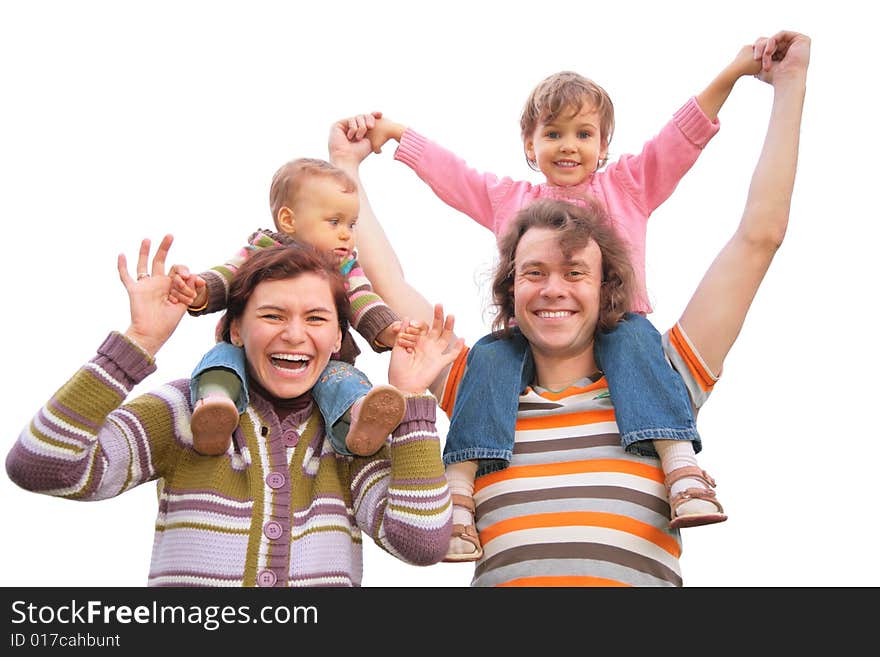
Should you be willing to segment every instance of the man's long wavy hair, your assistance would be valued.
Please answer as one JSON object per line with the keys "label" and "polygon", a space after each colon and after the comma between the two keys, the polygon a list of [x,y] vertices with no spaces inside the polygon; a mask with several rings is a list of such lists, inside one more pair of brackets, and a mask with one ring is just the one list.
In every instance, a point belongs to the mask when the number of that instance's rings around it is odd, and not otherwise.
{"label": "man's long wavy hair", "polygon": [[632,307],[634,295],[634,275],[627,245],[615,230],[607,214],[599,203],[591,201],[584,207],[559,200],[538,200],[520,211],[508,227],[499,243],[500,258],[492,282],[493,306],[497,309],[492,328],[498,337],[509,337],[514,318],[514,283],[516,272],[516,250],[523,235],[532,228],[546,228],[558,231],[559,246],[564,256],[569,257],[573,252],[586,246],[592,241],[596,242],[602,254],[602,277],[598,329],[611,330]]}

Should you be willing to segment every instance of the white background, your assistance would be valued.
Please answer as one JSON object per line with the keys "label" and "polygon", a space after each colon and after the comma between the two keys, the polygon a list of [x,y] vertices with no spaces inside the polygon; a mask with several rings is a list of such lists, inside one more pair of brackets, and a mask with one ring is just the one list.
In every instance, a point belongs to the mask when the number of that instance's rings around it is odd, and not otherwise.
{"label": "white background", "polygon": [[[683,573],[686,586],[878,586],[876,488],[878,388],[872,376],[879,364],[876,334],[877,172],[877,58],[864,2],[491,2],[143,2],[4,2],[0,11],[0,200],[5,308],[2,323],[2,445],[5,454],[33,413],[85,361],[109,330],[127,327],[127,299],[114,268],[120,250],[134,262],[140,238],[175,234],[172,259],[199,271],[226,259],[256,227],[271,225],[267,199],[270,178],[280,163],[297,156],[326,157],[327,128],[337,118],[377,109],[446,145],[481,170],[538,181],[523,159],[518,130],[520,106],[535,83],[556,70],[574,69],[603,84],[615,101],[617,125],[611,156],[639,149],[688,97],[700,91],[745,43],[783,28],[807,32],[814,41],[791,226],[699,423],[705,445],[700,463],[716,477],[729,522],[684,531]],[[0,549],[0,585],[142,586],[147,576],[157,501],[153,483],[101,503],[80,503],[27,493],[0,476],[4,528]],[[658,328],[674,322],[709,263],[737,225],[766,126],[772,89],[748,77],[739,82],[721,113],[722,129],[668,202],[653,214],[648,237],[648,282]],[[362,166],[367,191],[415,286],[458,316],[458,331],[472,342],[488,330],[485,280],[495,251],[492,234],[442,204],[408,168],[392,160],[391,144]],[[403,563],[366,545],[364,586],[467,586],[472,568],[464,563],[418,568]],[[212,342],[216,317],[185,318],[140,391],[186,375]],[[368,352],[357,363],[375,382],[385,380],[386,357]]]}

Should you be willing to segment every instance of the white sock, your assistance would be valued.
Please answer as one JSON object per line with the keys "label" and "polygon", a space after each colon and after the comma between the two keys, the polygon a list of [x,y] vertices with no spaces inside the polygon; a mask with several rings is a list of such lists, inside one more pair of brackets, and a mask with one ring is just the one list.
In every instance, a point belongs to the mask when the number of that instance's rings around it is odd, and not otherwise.
{"label": "white sock", "polygon": [[[654,440],[653,444],[659,455],[664,474],[668,474],[679,468],[687,466],[699,467],[691,441],[685,440]],[[677,511],[678,516],[697,513],[713,513],[717,511],[716,505],[712,502],[707,500],[693,499],[682,504]],[[688,488],[707,488],[701,479],[690,477],[684,477],[673,483],[670,489],[670,498]]]}
{"label": "white sock", "polygon": [[228,370],[221,368],[213,368],[200,373],[197,391],[198,398],[201,399],[211,394],[216,394],[225,396],[236,402],[241,390],[241,382],[235,374]]}
{"label": "white sock", "polygon": [[[446,467],[446,476],[451,493],[463,495],[469,497],[473,497],[474,482],[478,463],[475,461],[465,461],[451,464]],[[474,523],[473,515],[470,510],[454,504],[453,511],[453,524],[460,524],[469,525]]]}
{"label": "white sock", "polygon": [[362,408],[364,399],[366,395],[363,395],[353,402],[346,413],[342,419],[348,419],[350,424],[354,424],[357,420],[359,416],[361,408]]}

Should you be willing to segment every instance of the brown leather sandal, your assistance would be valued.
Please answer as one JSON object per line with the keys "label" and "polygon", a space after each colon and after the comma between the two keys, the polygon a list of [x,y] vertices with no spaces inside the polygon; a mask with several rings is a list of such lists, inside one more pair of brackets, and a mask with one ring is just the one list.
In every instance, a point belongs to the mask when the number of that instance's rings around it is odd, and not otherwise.
{"label": "brown leather sandal", "polygon": [[[714,489],[716,484],[713,478],[703,470],[694,466],[685,466],[672,471],[665,476],[665,484],[670,505],[672,518],[669,524],[670,529],[691,527],[722,522],[727,519],[722,506],[718,501]],[[684,503],[692,499],[702,499],[713,503],[717,509],[717,513],[697,513],[678,516],[677,509]],[[705,488],[688,488],[671,496],[670,490],[672,485],[683,478],[696,478],[705,484]]]}
{"label": "brown leather sandal", "polygon": [[[459,524],[453,524],[452,531],[452,538],[458,538],[470,543],[474,546],[475,550],[469,553],[458,553],[448,552],[442,561],[447,562],[470,562],[479,560],[483,555],[483,550],[474,524],[467,525]],[[473,514],[475,511],[475,506],[473,498],[468,496],[453,493],[451,497],[454,506],[461,506],[468,510]]]}

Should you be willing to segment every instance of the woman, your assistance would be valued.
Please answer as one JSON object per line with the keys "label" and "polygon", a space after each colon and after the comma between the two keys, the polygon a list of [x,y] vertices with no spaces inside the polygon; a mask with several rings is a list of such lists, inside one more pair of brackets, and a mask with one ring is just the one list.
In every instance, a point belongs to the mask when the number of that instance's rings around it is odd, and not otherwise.
{"label": "woman", "polygon": [[[465,481],[449,481],[455,503],[456,549],[472,552],[477,532],[484,552],[477,564],[472,584],[481,586],[592,585],[681,586],[679,559],[682,544],[677,530],[670,530],[669,492],[657,459],[629,454],[620,447],[610,398],[593,354],[594,334],[613,302],[608,285],[612,246],[601,234],[602,213],[553,202],[524,209],[502,241],[493,289],[500,327],[509,330],[514,322],[530,346],[535,372],[520,399],[514,455],[508,467],[478,477],[472,489]],[[750,304],[786,232],[795,173],[810,46],[808,36],[782,31],[769,40],[760,78],[774,87],[774,101],[764,146],[754,173],[744,214],[738,229],[713,262],[675,326],[663,338],[668,359],[686,381],[695,407],[705,402],[741,329]],[[361,262],[377,291],[392,307],[415,318],[429,316],[430,305],[406,283],[391,247],[362,198]],[[371,125],[371,115],[335,123],[330,137],[331,159],[354,175],[370,147],[359,142]],[[431,385],[449,415],[466,359],[464,354]],[[466,504],[472,493],[475,504],[476,530]]]}
{"label": "woman", "polygon": [[349,312],[343,282],[334,265],[314,250],[275,248],[254,255],[240,269],[230,286],[228,311],[223,321],[223,338],[244,348],[254,393],[226,454],[209,458],[193,451],[190,421],[189,380],[174,381],[126,403],[127,393],[155,369],[154,356],[174,331],[187,307],[169,299],[170,281],[164,265],[173,238],[165,236],[148,269],[150,241],[141,242],[136,280],[128,273],[125,256],[119,255],[118,272],[130,298],[131,323],[125,333],[111,332],[91,359],[51,398],[22,433],[6,460],[7,473],[17,484],[32,491],[79,500],[107,499],[153,479],[161,482],[149,586],[359,586],[362,572],[361,531],[366,532],[384,549],[405,561],[426,566],[442,559],[450,533],[450,505],[435,425],[435,401],[424,389],[461,351],[461,343],[451,344],[453,319],[438,319],[413,350],[394,346],[389,367],[389,382],[406,395],[406,414],[386,446],[369,458],[343,457],[334,452],[309,392],[334,351],[338,350]]}

